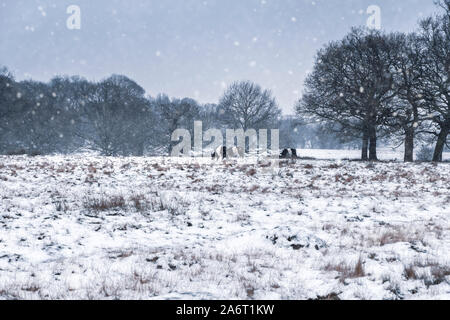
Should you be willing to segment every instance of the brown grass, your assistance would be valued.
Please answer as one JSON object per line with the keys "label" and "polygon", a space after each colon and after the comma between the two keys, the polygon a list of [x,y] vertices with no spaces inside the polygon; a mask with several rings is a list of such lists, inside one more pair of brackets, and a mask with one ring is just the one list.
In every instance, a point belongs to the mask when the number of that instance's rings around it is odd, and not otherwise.
{"label": "brown grass", "polygon": [[419,230],[412,231],[412,230],[406,232],[398,228],[394,228],[394,229],[387,231],[382,234],[378,240],[378,243],[380,246],[384,246],[389,244],[393,244],[403,242],[423,241],[423,235],[421,231]]}
{"label": "brown grass", "polygon": [[437,285],[447,280],[445,279],[450,276],[450,266],[434,266],[432,267],[431,268],[431,275],[433,278],[433,284]]}
{"label": "brown grass", "polygon": [[97,171],[97,169],[94,164],[90,163],[92,164],[89,164],[88,168],[88,172],[92,174],[95,174]]}
{"label": "brown grass", "polygon": [[130,197],[131,204],[132,203],[134,208],[139,212],[141,212],[145,211],[149,208],[149,204],[147,198],[142,194],[135,194]]}
{"label": "brown grass", "polygon": [[415,267],[414,265],[407,265],[409,266],[405,266],[403,274],[406,279],[409,280],[416,280],[419,278]]}
{"label": "brown grass", "polygon": [[316,300],[331,301],[335,301],[342,300],[339,298],[339,294],[333,292],[327,295],[323,296],[318,296]]}
{"label": "brown grass", "polygon": [[406,236],[401,232],[398,231],[398,232],[387,231],[382,234],[379,240],[379,242],[380,246],[384,246],[390,244],[392,244],[400,242],[406,242],[407,240]]}
{"label": "brown grass", "polygon": [[[448,281],[447,277],[450,277],[450,266],[446,265],[441,265],[435,261],[429,260],[428,259],[424,261],[415,261],[409,265],[405,266],[403,274],[406,280],[423,280],[424,284],[428,286],[434,285],[438,285],[443,282]],[[423,269],[423,272],[418,272],[418,268]],[[429,273],[427,272],[429,269]]]}
{"label": "brown grass", "polygon": [[332,169],[337,169],[343,167],[343,165],[333,164],[330,165],[325,168]]}
{"label": "brown grass", "polygon": [[156,171],[160,172],[164,172],[168,171],[168,168],[165,168],[161,166],[157,163],[156,163],[152,165],[155,170],[156,168]]}
{"label": "brown grass", "polygon": [[360,278],[365,277],[366,273],[365,274],[364,263],[361,257],[360,257],[354,266],[349,265],[344,262],[342,262],[338,264],[329,264],[325,266],[324,270],[327,271],[337,271],[340,275],[339,280],[340,278],[340,282],[344,283],[346,279]]}
{"label": "brown grass", "polygon": [[23,292],[24,291],[31,292],[34,292],[32,293],[39,291],[41,288],[39,286],[32,284],[33,285],[29,285],[22,287]]}
{"label": "brown grass", "polygon": [[86,209],[98,212],[103,211],[107,211],[115,209],[121,209],[125,208],[126,204],[125,200],[123,196],[119,195],[120,196],[114,196],[106,197],[108,196],[103,196],[100,198],[86,198],[84,201],[83,205]]}

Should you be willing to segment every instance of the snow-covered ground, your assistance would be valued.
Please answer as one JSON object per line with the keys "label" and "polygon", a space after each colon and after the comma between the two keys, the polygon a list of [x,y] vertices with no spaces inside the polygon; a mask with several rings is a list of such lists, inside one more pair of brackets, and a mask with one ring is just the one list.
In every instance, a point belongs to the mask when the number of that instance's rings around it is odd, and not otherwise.
{"label": "snow-covered ground", "polygon": [[[282,162],[279,169],[267,169],[267,162],[249,159],[214,162],[204,159],[136,158],[110,158],[90,156],[70,156],[34,157],[0,157],[0,298],[5,299],[259,299],[450,299],[450,164],[361,163],[338,160]],[[329,158],[342,158],[336,150]],[[308,156],[320,157],[316,151],[309,151]]]}

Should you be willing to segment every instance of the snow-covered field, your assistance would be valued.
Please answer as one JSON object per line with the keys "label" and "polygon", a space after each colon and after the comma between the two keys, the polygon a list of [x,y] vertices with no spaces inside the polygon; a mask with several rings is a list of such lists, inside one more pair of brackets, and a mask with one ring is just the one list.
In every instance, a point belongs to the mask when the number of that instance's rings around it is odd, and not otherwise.
{"label": "snow-covered field", "polygon": [[[450,164],[367,163],[343,161],[313,160],[281,163],[279,169],[271,170],[266,162],[249,159],[214,162],[207,160],[156,158],[109,158],[90,156],[73,156],[31,157],[0,157],[0,299],[323,299],[450,299]],[[341,158],[335,150],[331,157]],[[319,156],[310,150],[308,156]]]}
{"label": "snow-covered field", "polygon": [[[334,159],[338,160],[349,159],[361,159],[361,150],[338,150],[316,149],[312,150],[308,149],[299,149],[298,152],[303,157],[313,157],[317,159]],[[377,151],[379,160],[384,161],[403,161],[404,155],[401,148],[393,149],[395,148],[379,148]],[[446,161],[450,160],[450,153],[444,153],[442,158]]]}

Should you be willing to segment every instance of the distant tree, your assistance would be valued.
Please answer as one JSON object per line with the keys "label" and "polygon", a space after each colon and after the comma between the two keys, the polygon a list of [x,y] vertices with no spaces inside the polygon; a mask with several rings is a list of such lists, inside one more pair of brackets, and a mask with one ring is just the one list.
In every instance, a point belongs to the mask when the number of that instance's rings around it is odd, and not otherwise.
{"label": "distant tree", "polygon": [[82,110],[86,116],[85,123],[80,127],[88,129],[78,134],[86,139],[90,148],[99,151],[104,155],[108,156],[125,155],[143,155],[145,142],[149,135],[149,128],[146,127],[147,120],[151,112],[148,101],[145,97],[145,91],[133,81],[124,76],[114,75],[94,85],[91,92],[88,96],[88,100],[84,101]]}
{"label": "distant tree", "polygon": [[203,128],[206,129],[214,128],[221,129],[224,124],[221,120],[222,116],[223,116],[224,112],[217,104],[212,104],[208,103],[201,106],[200,105],[199,112],[199,119],[201,119],[203,123]]}
{"label": "distant tree", "polygon": [[222,122],[226,125],[231,126],[235,129],[242,129],[245,131],[249,129],[257,129],[264,128],[269,129],[269,126],[276,122],[281,113],[277,103],[270,90],[264,90],[258,85],[249,81],[237,82],[230,85],[220,100],[219,105],[222,114],[221,115]]}
{"label": "distant tree", "polygon": [[[17,90],[15,90],[15,81],[12,75],[7,68],[3,67],[0,70],[0,116],[2,120],[11,113],[13,112],[13,108],[11,108],[11,102],[17,98]],[[0,126],[5,125],[4,121],[0,121]]]}
{"label": "distant tree", "polygon": [[[298,146],[305,149],[359,149],[360,145],[359,138],[354,138],[352,135],[342,134],[339,123],[322,121],[318,122],[314,121],[309,121],[306,119],[299,119],[297,118],[295,122],[295,127],[293,136]],[[282,135],[282,131],[280,129],[280,136]]]}
{"label": "distant tree", "polygon": [[155,133],[164,152],[171,154],[173,146],[175,146],[177,142],[172,141],[171,138],[173,132],[178,129],[185,129],[191,131],[191,137],[193,137],[193,130],[194,122],[199,116],[200,108],[198,104],[195,100],[189,98],[179,99],[171,99],[166,95],[160,95],[156,98],[151,100],[152,109],[154,110],[158,119]]}
{"label": "distant tree", "polygon": [[56,104],[48,85],[44,83],[28,80],[20,83],[22,98],[26,107],[17,120],[15,124],[15,133],[20,139],[23,146],[27,152],[50,153],[55,151],[58,140],[63,137],[63,133],[57,131],[61,118],[63,112],[60,107]]}
{"label": "distant tree", "polygon": [[0,68],[0,152],[6,152],[11,146],[11,138],[12,140],[11,132],[14,127],[13,122],[19,113],[20,114],[23,106],[22,99],[22,94],[19,87],[15,81],[13,75],[5,68]]}
{"label": "distant tree", "polygon": [[49,90],[55,103],[63,113],[58,116],[58,127],[55,129],[64,135],[59,141],[62,143],[59,145],[58,150],[65,153],[72,152],[84,146],[85,142],[84,133],[91,132],[92,127],[87,120],[87,115],[84,109],[94,91],[94,85],[83,78],[76,76],[70,77],[56,77],[51,80],[49,84]]}
{"label": "distant tree", "polygon": [[292,117],[282,117],[279,121],[278,127],[280,131],[280,139],[279,143],[280,149],[294,148],[298,148],[299,144],[297,134],[298,121]]}

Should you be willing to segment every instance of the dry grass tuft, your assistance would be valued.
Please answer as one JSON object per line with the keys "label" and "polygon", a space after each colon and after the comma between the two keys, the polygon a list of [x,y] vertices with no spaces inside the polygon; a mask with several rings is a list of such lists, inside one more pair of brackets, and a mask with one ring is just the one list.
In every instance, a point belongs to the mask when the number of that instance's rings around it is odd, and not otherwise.
{"label": "dry grass tuft", "polygon": [[448,281],[446,277],[450,277],[450,266],[432,266],[430,272],[433,279],[433,284],[436,285],[437,285],[446,281]]}
{"label": "dry grass tuft", "polygon": [[150,207],[149,202],[145,195],[141,194],[135,194],[130,197],[130,200],[134,208],[139,212],[144,212],[148,210],[151,206]]}
{"label": "dry grass tuft", "polygon": [[118,196],[114,196],[106,197],[108,196],[103,196],[100,198],[86,198],[83,203],[84,208],[97,212],[113,210],[114,209],[124,209],[126,206],[126,202],[123,196],[119,195]]}
{"label": "dry grass tuft", "polygon": [[327,271],[337,271],[340,275],[339,280],[340,278],[340,282],[344,283],[346,279],[350,279],[359,278],[365,277],[366,273],[365,274],[364,263],[361,258],[361,256],[353,267],[349,265],[344,262],[342,262],[338,264],[329,264],[325,266],[324,270]]}
{"label": "dry grass tuft", "polygon": [[[441,265],[436,262],[430,261],[428,260],[424,262],[417,261],[405,267],[403,274],[406,280],[422,280],[426,286],[438,285],[449,280],[447,280],[447,277],[450,277],[450,266],[445,265]],[[422,268],[422,272],[418,273],[418,268]]]}
{"label": "dry grass tuft", "polygon": [[394,228],[394,229],[387,231],[382,234],[378,240],[378,244],[381,246],[403,242],[423,241],[423,232],[419,230],[413,231],[411,230],[406,232],[402,230],[398,227]]}
{"label": "dry grass tuft", "polygon": [[414,265],[409,265],[404,267],[404,271],[403,273],[404,277],[408,280],[416,280],[419,278],[415,267]]}

